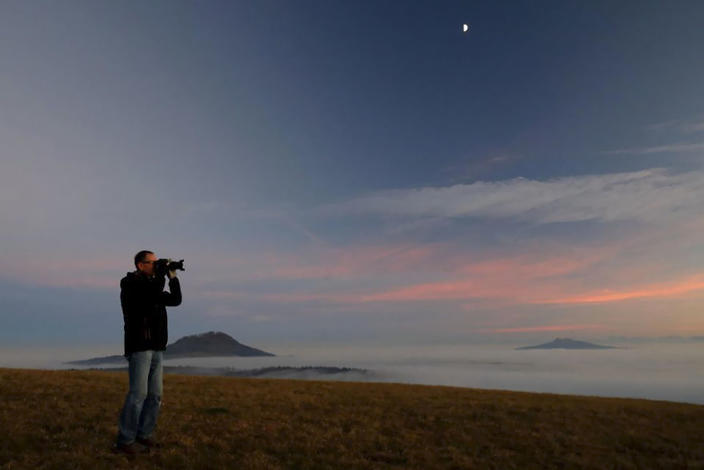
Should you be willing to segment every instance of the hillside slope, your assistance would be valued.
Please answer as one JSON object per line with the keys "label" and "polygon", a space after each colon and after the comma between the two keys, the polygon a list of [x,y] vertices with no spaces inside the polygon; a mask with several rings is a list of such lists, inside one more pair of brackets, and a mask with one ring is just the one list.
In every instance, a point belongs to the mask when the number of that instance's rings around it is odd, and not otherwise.
{"label": "hillside slope", "polygon": [[704,460],[704,406],[644,400],[600,398],[413,385],[165,375],[163,405],[156,436],[166,447],[151,455],[139,456],[134,463],[109,452],[116,433],[118,416],[128,383],[125,372],[55,371],[0,369],[0,468],[74,468],[91,469],[148,468],[180,469],[193,468],[300,469],[381,468],[425,469],[440,468],[494,468],[501,469],[558,468],[703,468]]}

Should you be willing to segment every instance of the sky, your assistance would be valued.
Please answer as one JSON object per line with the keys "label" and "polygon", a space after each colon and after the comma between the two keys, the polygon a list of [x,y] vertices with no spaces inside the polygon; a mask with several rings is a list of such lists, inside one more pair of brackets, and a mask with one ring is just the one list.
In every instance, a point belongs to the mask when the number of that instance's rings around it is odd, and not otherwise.
{"label": "sky", "polygon": [[162,258],[184,259],[182,306],[169,309],[169,339],[210,330],[224,331],[246,344],[298,341],[418,343],[424,342],[523,341],[561,337],[704,335],[704,238],[704,59],[704,4],[696,1],[514,1],[269,1],[245,2],[31,1],[5,0],[0,5],[0,341],[5,345],[123,344],[118,282],[133,266],[133,255],[146,248]]}

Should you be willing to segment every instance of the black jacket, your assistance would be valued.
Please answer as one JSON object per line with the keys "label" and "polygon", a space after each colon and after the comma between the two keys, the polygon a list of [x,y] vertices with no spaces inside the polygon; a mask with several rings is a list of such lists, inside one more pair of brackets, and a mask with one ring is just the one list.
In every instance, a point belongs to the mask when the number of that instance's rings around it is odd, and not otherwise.
{"label": "black jacket", "polygon": [[174,278],[169,281],[170,292],[164,292],[165,277],[150,277],[140,271],[128,272],[120,282],[121,290],[120,296],[124,322],[124,355],[126,356],[133,352],[149,350],[165,350],[168,338],[166,306],[179,306],[182,300],[180,285],[178,278]]}

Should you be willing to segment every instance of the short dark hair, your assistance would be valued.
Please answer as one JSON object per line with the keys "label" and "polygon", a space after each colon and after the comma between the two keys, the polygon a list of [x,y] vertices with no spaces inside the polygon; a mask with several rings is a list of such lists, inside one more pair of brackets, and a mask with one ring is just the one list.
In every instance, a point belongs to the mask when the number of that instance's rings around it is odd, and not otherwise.
{"label": "short dark hair", "polygon": [[134,260],[135,266],[138,270],[138,263],[143,262],[145,261],[148,254],[155,254],[151,251],[146,250],[142,250],[135,255]]}

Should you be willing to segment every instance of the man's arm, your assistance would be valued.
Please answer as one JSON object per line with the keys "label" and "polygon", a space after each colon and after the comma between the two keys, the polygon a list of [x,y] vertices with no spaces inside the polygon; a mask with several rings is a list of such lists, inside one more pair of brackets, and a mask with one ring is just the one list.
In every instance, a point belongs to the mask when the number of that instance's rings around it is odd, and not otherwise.
{"label": "man's arm", "polygon": [[182,296],[181,292],[180,283],[177,277],[174,277],[169,280],[169,288],[170,292],[162,291],[160,294],[160,303],[166,306],[177,306],[181,304],[182,300]]}
{"label": "man's arm", "polygon": [[132,297],[127,289],[123,287],[120,293],[120,298],[123,315],[126,321],[132,312],[133,311],[132,306]]}

